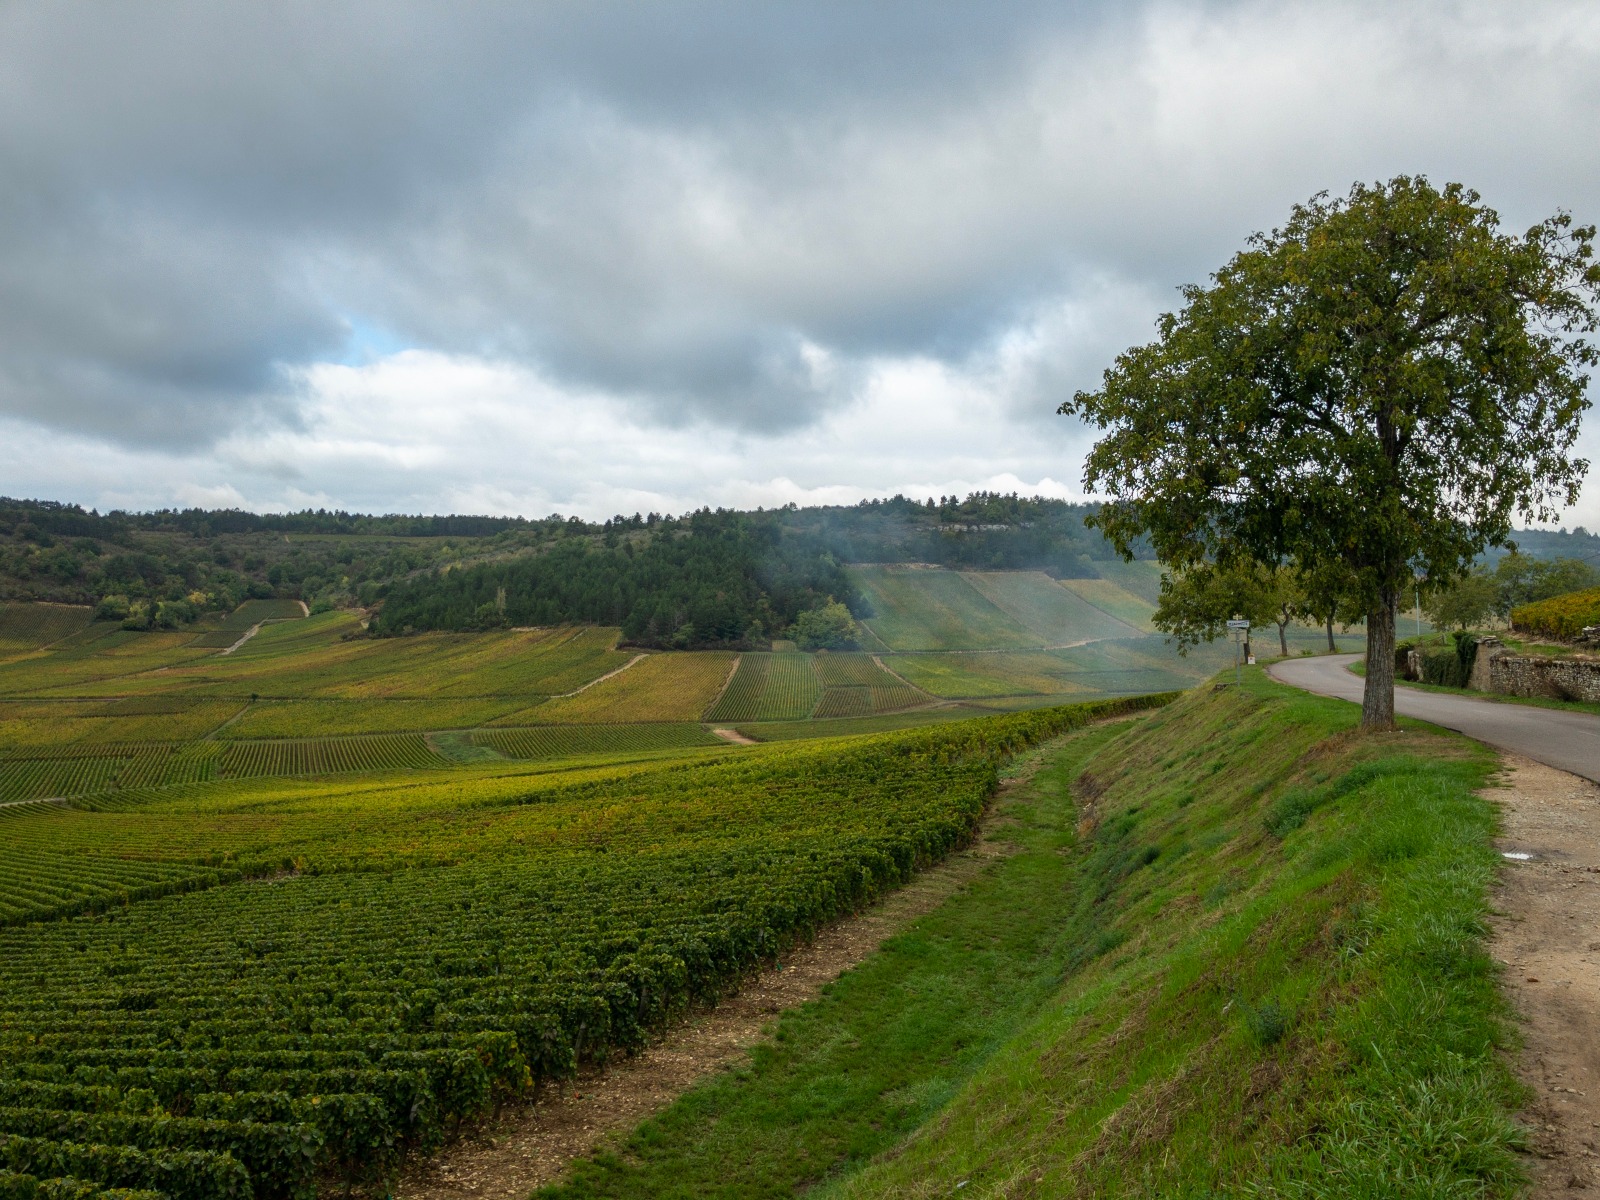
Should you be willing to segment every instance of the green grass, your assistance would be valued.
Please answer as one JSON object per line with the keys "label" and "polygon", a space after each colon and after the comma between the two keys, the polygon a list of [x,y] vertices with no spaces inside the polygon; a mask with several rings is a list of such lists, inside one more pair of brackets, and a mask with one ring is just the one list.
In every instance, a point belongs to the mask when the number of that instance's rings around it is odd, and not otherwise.
{"label": "green grass", "polygon": [[1406,1197],[1511,1196],[1520,1182],[1511,1112],[1523,1099],[1501,1053],[1512,1041],[1484,943],[1488,890],[1497,872],[1494,807],[1480,795],[1494,759],[1466,740],[1416,728],[1378,739],[1354,736],[1355,707],[1276,686],[1253,669],[1243,689],[1203,690],[1121,732],[1105,726],[1066,739],[1031,781],[1003,801],[1004,836],[1020,848],[829,988],[822,1000],[785,1015],[746,1065],[697,1087],[543,1197],[816,1197],[1303,1196]]}

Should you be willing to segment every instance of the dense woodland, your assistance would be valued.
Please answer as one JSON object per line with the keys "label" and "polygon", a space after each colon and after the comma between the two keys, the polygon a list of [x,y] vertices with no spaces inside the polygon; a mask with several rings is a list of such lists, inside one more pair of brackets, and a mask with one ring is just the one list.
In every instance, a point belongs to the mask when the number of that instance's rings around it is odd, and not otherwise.
{"label": "dense woodland", "polygon": [[837,599],[864,616],[863,602],[840,563],[820,538],[785,528],[781,515],[702,511],[679,520],[612,522],[598,539],[572,536],[526,554],[429,573],[391,587],[371,626],[379,636],[425,629],[477,629],[508,625],[546,625],[573,620],[620,626],[627,641],[642,645],[687,647],[757,645],[786,632],[802,614]]}
{"label": "dense woodland", "polygon": [[[839,564],[850,562],[920,562],[988,569],[1038,569],[1066,578],[1095,575],[1092,563],[1114,553],[1099,533],[1083,525],[1094,506],[992,493],[918,501],[901,496],[851,505],[733,512],[704,510],[678,517],[650,513],[592,523],[558,515],[537,519],[460,516],[368,515],[321,511],[280,514],[198,509],[99,513],[68,504],[0,498],[0,598],[100,605],[104,616],[155,626],[177,626],[252,598],[299,598],[316,608],[360,607],[372,610],[374,635],[574,621],[621,625],[630,640],[652,646],[740,646],[783,635],[803,613],[837,600],[861,616],[867,611]],[[1575,558],[1600,564],[1600,537],[1582,530],[1526,531],[1516,537],[1524,554],[1540,559]]]}

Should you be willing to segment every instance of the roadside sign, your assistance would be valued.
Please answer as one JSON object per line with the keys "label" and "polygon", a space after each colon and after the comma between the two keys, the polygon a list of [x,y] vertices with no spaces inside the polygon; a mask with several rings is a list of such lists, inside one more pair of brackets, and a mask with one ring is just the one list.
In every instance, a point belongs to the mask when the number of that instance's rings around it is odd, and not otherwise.
{"label": "roadside sign", "polygon": [[[1235,658],[1236,684],[1241,682],[1241,669],[1242,645],[1247,638],[1250,627],[1250,621],[1242,619],[1231,619],[1226,622],[1227,629],[1232,633],[1235,646]],[[1255,661],[1251,656],[1251,662]]]}

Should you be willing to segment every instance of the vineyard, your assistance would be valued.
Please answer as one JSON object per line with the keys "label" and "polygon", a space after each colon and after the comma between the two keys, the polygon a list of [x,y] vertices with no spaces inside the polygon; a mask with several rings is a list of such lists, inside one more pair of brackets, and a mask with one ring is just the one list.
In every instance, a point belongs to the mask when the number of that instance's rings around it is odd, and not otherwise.
{"label": "vineyard", "polygon": [[1600,588],[1575,592],[1515,608],[1510,614],[1512,627],[1515,631],[1566,640],[1576,639],[1586,627],[1600,625]]}
{"label": "vineyard", "polygon": [[0,802],[67,796],[108,788],[119,771],[136,760],[132,757],[100,755],[94,757],[58,758],[9,758],[0,763]]}
{"label": "vineyard", "polygon": [[714,722],[800,719],[810,715],[821,695],[821,684],[814,669],[812,656],[793,653],[751,653],[742,656],[737,670],[720,697],[704,716],[706,720]]}
{"label": "vineyard", "polygon": [[711,651],[695,653],[655,653],[643,657],[620,673],[603,680],[570,697],[549,701],[533,714],[538,722],[627,723],[657,721],[696,721],[715,698],[727,679],[734,656],[725,652]]}
{"label": "vineyard", "polygon": [[[15,848],[6,851],[4,880],[0,885],[0,927],[126,906],[131,902],[214,885],[238,878],[238,871],[213,869],[202,865],[144,862],[109,856],[75,855],[69,871],[63,872],[59,857]],[[57,814],[20,807],[18,812],[32,820],[50,821]]]}
{"label": "vineyard", "polygon": [[[243,813],[205,829],[175,808],[166,819],[196,846],[236,842],[229,865],[121,862],[128,875],[113,880],[101,856],[58,849],[31,897],[0,893],[9,908],[78,902],[97,916],[0,930],[0,1160],[15,1173],[160,1192],[172,1200],[225,1196],[310,1197],[323,1188],[382,1188],[404,1154],[431,1152],[461,1127],[607,1053],[630,1050],[692,1002],[713,1000],[747,971],[963,842],[994,786],[998,759],[1034,741],[1144,701],[1082,705],[803,748],[778,747],[697,765],[618,773],[518,793],[501,791],[489,807],[471,805],[472,788],[428,789],[443,809],[361,807],[367,829],[307,802],[296,876],[230,882],[233,872],[247,873],[264,831]],[[6,825],[74,824],[86,838],[107,821],[127,854],[140,842],[123,834],[155,816],[45,812]],[[121,907],[116,890],[194,888]],[[279,813],[271,853],[293,844],[294,813]],[[390,869],[349,871],[375,852]],[[52,887],[80,887],[62,900],[45,894]]]}
{"label": "vineyard", "polygon": [[635,725],[560,725],[515,729],[477,731],[471,735],[471,742],[511,758],[526,759],[548,759],[624,752],[725,745],[698,724],[661,722]]}
{"label": "vineyard", "polygon": [[0,653],[12,654],[35,649],[57,642],[88,627],[94,610],[86,607],[52,604],[0,603]]}
{"label": "vineyard", "polygon": [[[1062,652],[996,649],[1024,641],[1037,644],[1078,612],[1082,634],[1127,628],[1083,596],[1132,617],[1157,577],[1151,564],[1104,564],[1107,579],[1057,583],[1034,571],[969,572],[904,566],[851,568],[880,607],[873,623],[898,645],[977,643],[982,652],[948,649],[854,653],[641,651],[620,645],[616,628],[565,627],[371,638],[363,634],[361,613],[335,610],[304,617],[298,601],[249,601],[223,619],[213,634],[230,645],[262,620],[256,635],[224,656],[191,631],[124,631],[117,622],[88,622],[89,610],[47,605],[0,605],[0,647],[19,651],[0,665],[0,802],[68,799],[76,807],[105,810],[144,806],[163,792],[250,778],[470,769],[510,759],[547,765],[559,758],[692,751],[715,744],[703,724],[785,726],[751,734],[758,740],[791,738],[808,728],[821,737],[840,721],[870,732],[883,716],[953,701],[1004,707],[1180,687],[1215,669],[1218,654],[1204,646],[1184,661],[1154,638],[1104,638]],[[596,727],[594,732],[557,734],[564,725]]]}
{"label": "vineyard", "polygon": [[226,739],[285,738],[467,729],[486,724],[525,707],[525,698],[442,700],[387,699],[379,700],[345,700],[325,699],[261,701],[253,704],[217,735]]}
{"label": "vineyard", "polygon": [[826,688],[861,686],[869,687],[898,681],[888,674],[870,655],[853,653],[822,653],[815,658],[816,674]]}
{"label": "vineyard", "polygon": [[1128,636],[1139,631],[1041,572],[1010,571],[1006,572],[967,572],[963,576],[979,593],[1033,634],[1035,646],[1061,645],[1079,641]]}
{"label": "vineyard", "polygon": [[[1151,622],[1155,609],[1147,600],[1128,591],[1113,581],[1105,579],[1072,579],[1060,581],[1059,586],[1069,590],[1094,607],[1125,623],[1136,631],[1146,633],[1155,632]],[[1125,630],[1112,636],[1128,636]]]}
{"label": "vineyard", "polygon": [[222,777],[235,778],[269,775],[316,775],[401,768],[435,768],[447,765],[446,761],[432,751],[420,734],[375,735],[316,739],[280,739],[256,741],[229,741],[223,748],[219,767]]}
{"label": "vineyard", "polygon": [[961,573],[941,569],[877,566],[852,568],[852,577],[873,605],[874,615],[865,623],[884,644],[895,651],[982,648],[1028,648],[1046,643],[1043,637],[991,602]]}
{"label": "vineyard", "polygon": [[198,700],[179,697],[156,697],[114,701],[66,702],[0,701],[0,747],[58,748],[64,745],[183,741],[206,736],[244,709],[243,701]]}
{"label": "vineyard", "polygon": [[275,599],[247,600],[226,616],[216,629],[202,634],[194,639],[191,645],[208,648],[228,648],[234,646],[252,627],[265,622],[275,622],[303,619],[307,614],[299,601]]}
{"label": "vineyard", "polygon": [[1081,678],[1082,672],[1057,652],[1035,651],[998,654],[961,654],[898,655],[893,660],[898,673],[926,692],[945,698],[969,698],[1035,694],[1040,695],[1093,691]]}

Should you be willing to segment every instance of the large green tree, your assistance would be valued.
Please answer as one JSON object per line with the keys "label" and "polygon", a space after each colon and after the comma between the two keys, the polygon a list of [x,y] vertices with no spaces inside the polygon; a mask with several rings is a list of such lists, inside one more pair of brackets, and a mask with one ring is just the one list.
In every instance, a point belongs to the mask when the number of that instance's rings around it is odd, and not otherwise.
{"label": "large green tree", "polygon": [[1553,520],[1560,505],[1573,503],[1588,465],[1570,454],[1585,409],[1600,270],[1593,261],[1594,232],[1561,212],[1520,235],[1504,233],[1497,214],[1460,184],[1436,189],[1423,178],[1399,177],[1385,184],[1357,185],[1343,198],[1316,197],[1294,209],[1283,227],[1255,237],[1205,285],[1184,288],[1185,307],[1160,319],[1158,340],[1119,355],[1096,392],[1080,392],[1059,411],[1084,417],[1105,432],[1085,462],[1085,485],[1110,499],[1092,520],[1124,554],[1143,536],[1179,572],[1205,561],[1338,568],[1356,592],[1367,617],[1368,642],[1363,727],[1392,728],[1396,608],[1416,569],[1436,581],[1461,575],[1487,546],[1505,544],[1515,519]]}

